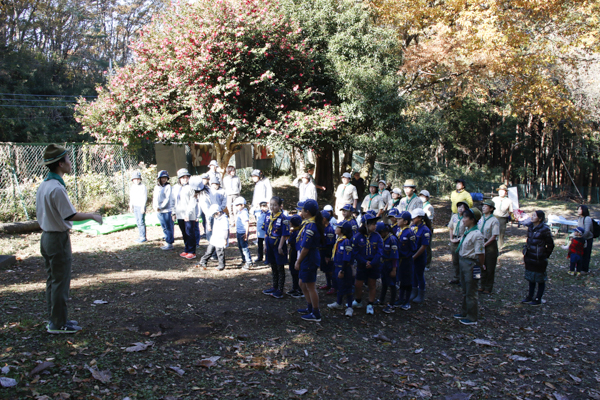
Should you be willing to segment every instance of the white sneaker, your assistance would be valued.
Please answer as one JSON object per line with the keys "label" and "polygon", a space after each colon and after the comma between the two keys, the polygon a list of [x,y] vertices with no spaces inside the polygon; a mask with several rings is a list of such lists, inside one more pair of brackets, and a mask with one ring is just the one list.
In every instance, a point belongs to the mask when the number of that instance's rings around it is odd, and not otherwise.
{"label": "white sneaker", "polygon": [[366,310],[366,314],[369,314],[374,315],[374,309],[373,305],[369,304],[368,306],[367,304]]}
{"label": "white sneaker", "polygon": [[344,307],[336,302],[326,305],[329,307],[327,308],[333,309],[340,310],[344,308]]}
{"label": "white sneaker", "polygon": [[355,308],[361,308],[363,307],[363,303],[361,301],[360,303],[355,300],[354,300],[352,304],[352,307]]}
{"label": "white sneaker", "polygon": [[166,244],[166,245],[161,247],[160,249],[163,250],[170,250],[174,249],[174,246],[171,244]]}
{"label": "white sneaker", "polygon": [[347,307],[345,312],[345,316],[350,317],[354,316],[353,315],[353,309],[351,307]]}

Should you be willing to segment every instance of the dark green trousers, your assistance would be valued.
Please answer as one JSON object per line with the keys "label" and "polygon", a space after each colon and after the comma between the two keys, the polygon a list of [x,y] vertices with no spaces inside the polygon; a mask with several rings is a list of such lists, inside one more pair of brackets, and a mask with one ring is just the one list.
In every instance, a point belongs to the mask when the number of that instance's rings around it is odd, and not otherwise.
{"label": "dark green trousers", "polygon": [[489,245],[485,247],[485,262],[486,270],[482,270],[481,283],[481,289],[484,291],[492,292],[494,282],[498,256],[499,253],[497,240],[495,240]]}
{"label": "dark green trousers", "polygon": [[67,307],[67,301],[69,297],[69,292],[71,276],[71,272],[72,252],[69,231],[63,232],[43,232],[40,245],[48,276],[46,284],[46,297],[48,314],[50,322],[57,328],[61,328],[66,324],[68,316]]}
{"label": "dark green trousers", "polygon": [[459,258],[460,269],[460,281],[463,297],[461,309],[461,315],[466,316],[467,319],[476,322],[478,318],[478,295],[477,290],[478,284],[478,280],[473,279],[473,268],[477,263],[473,260],[461,257]]}
{"label": "dark green trousers", "polygon": [[498,244],[499,248],[503,248],[507,224],[508,222],[508,217],[496,217],[499,222],[499,229]]}
{"label": "dark green trousers", "polygon": [[453,279],[456,280],[460,280],[460,273],[459,256],[457,252],[456,252],[459,243],[450,243],[450,248],[452,259],[452,263],[454,272],[454,276]]}

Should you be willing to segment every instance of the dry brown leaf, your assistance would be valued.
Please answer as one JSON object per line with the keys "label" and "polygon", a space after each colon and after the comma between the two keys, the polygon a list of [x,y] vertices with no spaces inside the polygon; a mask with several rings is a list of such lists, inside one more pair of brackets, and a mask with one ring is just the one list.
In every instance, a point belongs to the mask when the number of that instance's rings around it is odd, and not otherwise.
{"label": "dry brown leaf", "polygon": [[86,365],[85,366],[91,373],[93,378],[102,382],[103,383],[109,383],[112,376],[111,372],[108,370],[103,371],[99,371],[97,367],[90,367]]}
{"label": "dry brown leaf", "polygon": [[35,375],[44,370],[52,367],[56,365],[55,364],[51,362],[41,362],[43,363],[39,363],[29,374],[30,377]]}

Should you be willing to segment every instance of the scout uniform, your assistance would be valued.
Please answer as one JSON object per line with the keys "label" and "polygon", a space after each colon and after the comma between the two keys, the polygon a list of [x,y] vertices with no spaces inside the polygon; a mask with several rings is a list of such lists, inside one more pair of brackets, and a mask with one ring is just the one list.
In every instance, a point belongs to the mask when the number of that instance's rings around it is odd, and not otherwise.
{"label": "scout uniform", "polygon": [[[385,189],[380,189],[378,186],[378,192],[381,196],[383,200],[384,204],[384,209],[388,209],[388,205],[390,204],[392,200],[390,192],[384,188]],[[386,181],[384,180],[379,180],[378,184],[379,183],[383,183],[385,185],[386,185]]]}
{"label": "scout uniform", "polygon": [[[404,228],[399,228],[397,233],[399,252],[399,267],[397,273],[396,280],[399,285],[400,293],[398,304],[404,309],[410,309],[410,297],[412,289],[413,271],[413,256],[417,250],[416,245],[416,236],[413,230],[408,226]],[[410,220],[410,213],[404,212],[399,217]]]}
{"label": "scout uniform", "polygon": [[[383,248],[383,242],[381,237],[377,232],[369,233],[365,236],[359,231],[353,238],[352,242],[353,252],[353,256],[357,263],[356,280],[365,282],[369,279],[379,279],[380,275],[380,261]],[[371,268],[367,268],[366,263],[371,261]]]}
{"label": "scout uniform", "polygon": [[[377,192],[375,193],[370,193],[366,195],[362,203],[361,207],[364,212],[371,210],[375,211],[375,214],[379,213],[379,211],[384,209],[386,204],[383,197]],[[376,187],[376,184],[371,184],[370,187]]]}
{"label": "scout uniform", "polygon": [[299,275],[300,280],[304,283],[311,283],[316,282],[317,271],[321,263],[319,250],[321,239],[319,232],[315,223],[315,217],[312,217],[304,221],[298,234],[297,245],[300,249],[307,248],[309,251],[308,255],[301,261]]}
{"label": "scout uniform", "polygon": [[287,262],[287,244],[284,242],[282,246],[283,255],[279,254],[279,245],[283,237],[289,237],[289,221],[281,210],[275,216],[269,211],[266,216],[263,228],[266,232],[265,243],[265,259],[267,264],[271,265],[273,282],[273,289],[283,292],[285,283],[285,272],[283,267]]}
{"label": "scout uniform", "polygon": [[[448,228],[451,233],[452,239],[460,239],[463,235],[465,228],[462,222],[462,216],[456,213],[452,215],[450,220],[448,224]],[[454,271],[454,275],[452,283],[458,283],[460,279],[460,272],[458,252],[457,254],[456,250],[458,247],[458,243],[450,242],[450,249],[452,256],[452,263]]]}
{"label": "scout uniform", "polygon": [[[416,303],[420,303],[423,301],[426,287],[424,273],[427,261],[427,249],[421,255],[414,259],[413,270],[413,283],[412,281],[413,292],[411,296]],[[414,232],[416,237],[416,252],[423,246],[427,247],[430,244],[431,234],[430,230],[422,220],[418,225],[412,225],[411,228]],[[419,216],[423,217],[425,215],[423,209],[416,209],[411,212],[412,220]]]}
{"label": "scout uniform", "polygon": [[[327,278],[327,285],[321,288],[329,290],[333,287],[332,276],[333,271],[334,267],[331,258],[333,247],[336,241],[335,230],[331,224],[329,224],[325,227],[324,225],[323,238],[319,247],[320,255],[320,268],[322,272],[326,274]],[[330,219],[330,214],[323,210],[321,214],[325,220],[325,218]],[[330,258],[329,262],[325,261]]]}
{"label": "scout uniform", "polygon": [[[477,322],[478,314],[478,307],[477,290],[478,282],[473,276],[473,267],[479,264],[479,260],[478,255],[485,254],[484,243],[484,237],[476,226],[465,231],[457,250],[459,256],[460,270],[460,281],[462,289],[463,297],[460,316],[473,322]],[[474,212],[476,220],[481,213],[475,208]]]}
{"label": "scout uniform", "polygon": [[[355,186],[349,183],[346,184],[342,183],[337,188],[335,197],[336,199],[335,205],[335,209],[340,219],[343,218],[340,211],[344,206],[348,204],[354,206],[354,201],[358,199],[358,194]],[[341,176],[344,178],[351,179],[351,175],[349,173],[345,173]]]}
{"label": "scout uniform", "polygon": [[[457,214],[457,206],[459,202],[465,202],[470,209],[473,205],[473,201],[471,196],[469,192],[467,192],[464,188],[460,190],[456,190],[452,191],[451,196],[451,210],[453,214]],[[466,187],[464,179],[456,179],[455,184],[461,182]]]}
{"label": "scout uniform", "polygon": [[[478,227],[484,238],[484,243],[488,242],[492,236],[496,236],[496,239],[492,241],[489,245],[485,246],[485,262],[486,270],[481,271],[481,291],[487,294],[492,292],[493,287],[498,256],[498,245],[497,240],[499,233],[499,223],[496,217],[492,213],[488,216],[482,216],[478,223]],[[495,207],[493,201],[488,200],[483,203],[484,204],[491,207]]]}
{"label": "scout uniform", "polygon": [[[419,196],[423,196],[427,199],[423,203],[423,209],[429,220],[433,222],[434,216],[434,207],[430,203],[428,199],[430,198],[430,193],[426,190],[422,190],[419,194]],[[431,263],[432,259],[432,251],[431,244],[433,237],[433,230],[431,233],[430,243],[427,247],[427,254],[428,254],[427,258],[426,269],[430,268]],[[424,200],[421,198],[422,202]]]}
{"label": "scout uniform", "polygon": [[[411,212],[416,209],[422,209],[423,205],[421,199],[417,195],[415,191],[410,198],[408,196],[401,199],[400,204],[398,207],[399,211],[406,211]],[[414,179],[409,179],[404,182],[404,187],[411,187],[415,188],[416,186]]]}
{"label": "scout uniform", "polygon": [[[69,296],[71,273],[72,252],[69,231],[72,227],[72,222],[68,220],[77,213],[68,196],[64,181],[61,176],[50,171],[47,177],[40,185],[36,194],[36,211],[38,221],[43,232],[41,237],[40,246],[41,253],[44,259],[48,277],[46,284],[46,296],[47,308],[50,324],[54,329],[59,330],[67,325],[68,319],[67,301]],[[49,165],[61,159],[67,155],[67,151],[63,146],[51,145],[45,149],[42,165]]]}
{"label": "scout uniform", "polygon": [[[352,238],[347,235],[351,229],[348,221],[342,221],[339,226],[342,230],[342,235],[338,236],[334,244],[332,251],[332,258],[334,266],[334,278],[336,283],[337,295],[337,303],[327,306],[331,308],[342,308],[343,297],[347,296],[347,303],[346,316],[352,316],[353,288],[354,279],[353,272],[353,257]],[[340,272],[343,272],[343,278],[339,277]]]}
{"label": "scout uniform", "polygon": [[[399,257],[398,250],[398,240],[396,236],[392,234],[390,229],[387,236],[383,241],[381,277],[382,281],[382,288],[380,300],[381,304],[386,304],[385,299],[388,287],[390,288],[391,294],[391,300],[388,304],[392,305],[396,300],[396,277],[390,276],[394,270],[396,276],[398,272],[398,261]],[[384,222],[377,222],[377,232],[379,233],[386,228]],[[387,308],[383,311],[387,313],[392,311],[391,307]]]}
{"label": "scout uniform", "polygon": [[493,214],[497,219],[499,223],[499,229],[498,244],[499,248],[503,248],[506,228],[508,222],[511,214],[513,210],[512,200],[509,199],[507,195],[508,193],[508,189],[506,185],[501,185],[496,191],[504,190],[506,194],[506,197],[497,196],[492,199],[495,208]]}

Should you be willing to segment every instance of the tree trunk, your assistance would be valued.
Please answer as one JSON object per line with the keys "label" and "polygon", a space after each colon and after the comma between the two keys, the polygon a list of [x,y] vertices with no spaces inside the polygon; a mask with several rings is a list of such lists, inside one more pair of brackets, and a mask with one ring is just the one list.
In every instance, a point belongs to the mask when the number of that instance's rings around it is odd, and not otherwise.
{"label": "tree trunk", "polygon": [[350,172],[352,168],[353,151],[354,150],[350,149],[344,151],[344,155],[340,173],[346,172]]}
{"label": "tree trunk", "polygon": [[298,176],[297,172],[296,163],[296,154],[293,147],[292,147],[290,151],[290,173],[293,177]]}
{"label": "tree trunk", "polygon": [[324,196],[329,199],[333,193],[334,187],[333,176],[332,172],[333,164],[332,153],[332,146],[328,145],[323,147],[320,151],[315,153],[315,174],[314,178],[316,183],[326,188]]}
{"label": "tree trunk", "polygon": [[296,167],[295,176],[297,176],[304,172],[305,172],[306,164],[304,156],[304,154],[300,149],[296,148],[293,149],[295,155],[296,161]]}
{"label": "tree trunk", "polygon": [[[334,166],[332,176],[333,174],[333,178],[334,184],[337,184],[339,179],[340,173],[340,163],[339,150],[335,149],[333,152],[334,162]],[[334,187],[332,184],[332,188]]]}
{"label": "tree trunk", "polygon": [[216,155],[216,160],[220,168],[225,171],[228,165],[231,158],[235,153],[239,152],[241,148],[240,144],[228,142],[226,145],[216,142],[214,144]]}
{"label": "tree trunk", "polygon": [[361,169],[361,176],[365,181],[366,186],[371,182],[372,176],[374,169],[374,165],[376,160],[377,154],[370,152],[365,152],[365,161]]}

